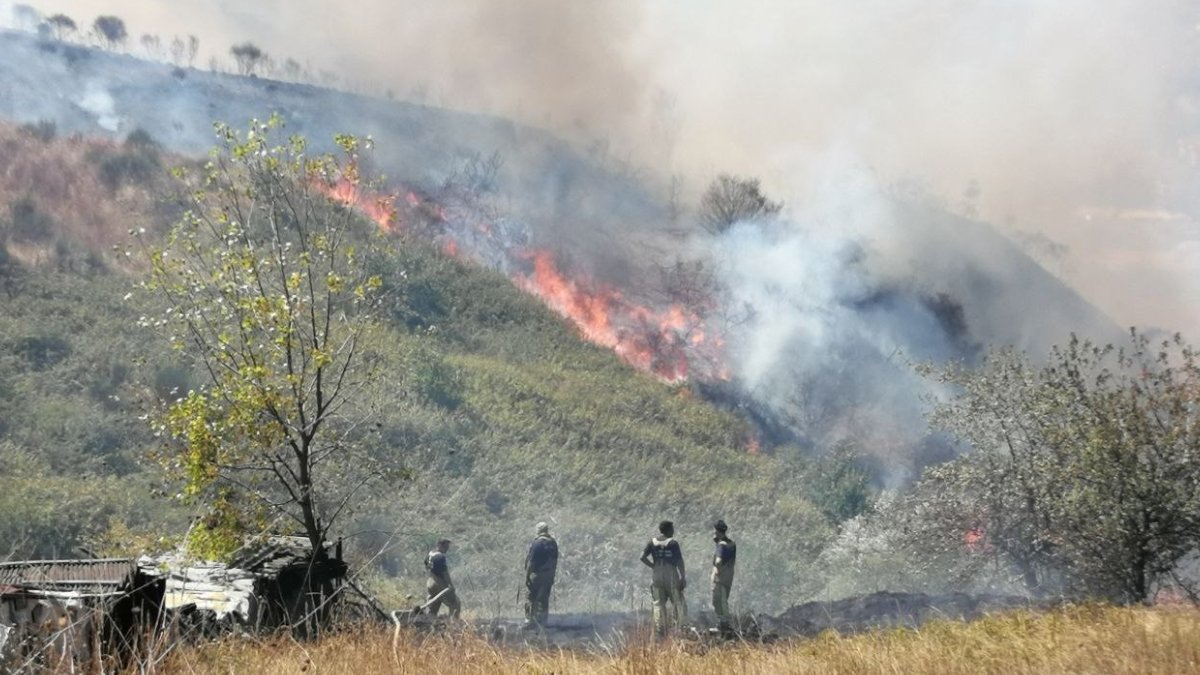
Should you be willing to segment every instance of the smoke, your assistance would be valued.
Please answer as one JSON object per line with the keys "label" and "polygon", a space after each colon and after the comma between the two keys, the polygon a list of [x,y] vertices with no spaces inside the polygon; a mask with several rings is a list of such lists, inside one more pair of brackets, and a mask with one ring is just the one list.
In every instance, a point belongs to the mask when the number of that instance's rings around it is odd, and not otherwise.
{"label": "smoke", "polygon": [[914,363],[978,359],[988,345],[1014,345],[1038,356],[1072,332],[1107,341],[1120,336],[1117,327],[991,228],[881,183],[854,153],[844,149],[813,157],[808,167],[795,171],[796,180],[806,186],[781,218],[738,223],[711,241],[711,249],[699,255],[716,261],[722,298],[719,333],[726,336],[734,385],[759,408],[769,411],[772,425],[793,431],[795,437],[768,439],[826,449],[849,443],[874,460],[885,483],[902,484],[927,462],[945,458],[948,448],[928,434],[924,419],[926,400],[941,393],[937,386],[914,373]]}
{"label": "smoke", "polygon": [[115,110],[115,103],[110,93],[94,83],[90,83],[77,103],[82,109],[96,116],[98,126],[110,132],[118,132],[120,120]]}
{"label": "smoke", "polygon": [[[486,153],[494,147],[488,133],[512,135],[505,171],[518,178],[503,187],[539,211],[528,238],[535,245],[569,251],[570,268],[608,280],[646,279],[657,261],[679,255],[676,240],[646,234],[645,226],[667,218],[629,186],[654,189],[667,173],[684,175],[684,207],[719,170],[761,177],[769,195],[788,204],[783,221],[736,226],[695,256],[720,265],[732,366],[739,385],[796,429],[825,429],[813,442],[827,446],[849,434],[847,417],[830,417],[836,409],[883,417],[889,431],[919,418],[907,360],[967,355],[990,343],[1014,344],[1038,353],[1073,331],[1104,337],[1110,326],[979,219],[999,224],[1118,321],[1199,330],[1200,253],[1197,98],[1188,65],[1196,61],[1198,12],[1189,3],[1167,0],[1150,11],[1132,0],[1116,0],[1097,8],[1079,1],[869,2],[845,6],[805,1],[782,4],[487,2],[330,5],[309,0],[251,4],[114,0],[104,11],[124,18],[135,46],[141,33],[200,37],[199,65],[214,57],[229,65],[228,46],[251,40],[276,59],[295,58],[312,74],[335,72],[343,85],[547,126],[571,138],[592,160],[619,171],[615,180],[504,130],[481,133],[456,122],[422,132],[379,125],[353,131],[375,134],[405,162],[437,172],[436,146],[452,141]],[[172,127],[153,133],[202,136],[215,109],[187,87],[170,87]],[[131,114],[127,102],[94,95],[125,86],[118,78],[97,72],[79,105],[104,121]],[[325,134],[325,127],[294,91],[271,99],[308,133]],[[94,21],[95,5],[66,0],[42,13],[66,12],[84,29]],[[357,117],[328,101],[320,111],[344,125]],[[1054,312],[1030,312],[1032,301]]]}
{"label": "smoke", "polygon": [[650,69],[633,61],[628,46],[638,25],[639,10],[631,0],[605,3],[563,3],[550,0],[528,0],[518,4],[471,0],[449,3],[427,0],[399,3],[370,0],[339,4],[312,0],[268,0],[254,4],[219,1],[180,3],[157,0],[114,0],[102,8],[82,0],[54,2],[54,11],[64,11],[84,27],[90,26],[96,12],[117,15],[129,26],[130,44],[136,46],[139,34],[158,34],[166,44],[175,36],[197,35],[201,43],[197,66],[216,58],[232,70],[230,46],[249,41],[263,49],[278,64],[292,58],[313,77],[356,89],[437,105],[497,114],[564,131],[599,133],[626,125],[642,114],[640,93],[646,89]]}
{"label": "smoke", "polygon": [[850,157],[820,159],[822,167],[842,166],[836,180],[826,181],[783,219],[738,223],[713,240],[710,255],[718,265],[726,334],[733,380],[743,396],[769,412],[774,424],[798,435],[770,440],[827,449],[848,443],[879,462],[882,480],[890,484],[903,483],[924,460],[917,457],[925,436],[921,393],[932,393],[932,388],[911,370],[913,361],[970,358],[975,345],[965,334],[966,324],[949,325],[939,317],[932,289],[922,289],[900,276],[892,277],[878,258],[892,228],[901,224],[902,214],[866,171],[856,169]]}
{"label": "smoke", "polygon": [[[1048,263],[1122,323],[1154,324],[1200,332],[1197,212],[1200,208],[1196,161],[1200,154],[1197,87],[1192,71],[1200,46],[1200,9],[1186,0],[1093,2],[872,0],[857,3],[793,2],[696,3],[654,2],[566,3],[549,0],[390,3],[370,0],[347,3],[272,0],[256,3],[111,0],[102,10],[125,18],[134,45],[139,34],[196,35],[202,40],[198,66],[215,57],[229,64],[228,46],[252,40],[280,62],[291,57],[317,77],[336,75],[342,85],[408,100],[496,114],[558,131],[601,150],[607,159],[637,162],[660,173],[685,173],[692,197],[720,170],[760,176],[770,192],[790,196],[810,189],[798,184],[794,168],[835,148],[851,148],[884,182],[917,184],[950,207],[1005,226],[1028,241],[1050,242],[1039,249],[1068,253]],[[87,27],[101,9],[83,0],[34,3],[44,13],[65,12]],[[1171,228],[1131,214],[1163,213],[1179,216]]]}
{"label": "smoke", "polygon": [[[1190,3],[1085,3],[989,2],[955,3],[878,2],[839,4],[801,2],[772,6],[769,18],[744,6],[680,17],[687,21],[649,57],[670,81],[698,84],[671,88],[683,113],[676,162],[761,175],[769,189],[786,196],[797,193],[796,167],[834,147],[851,147],[884,183],[907,179],[954,208],[1015,228],[1037,232],[1070,248],[1065,276],[1122,322],[1154,323],[1193,330],[1200,328],[1194,282],[1200,259],[1180,265],[1177,244],[1197,240],[1195,163],[1179,151],[1195,144],[1195,81],[1190,72],[1197,48],[1197,10]],[[1187,221],[1173,236],[1162,236],[1158,223],[1117,217],[1135,210],[1166,210]],[[1124,266],[1130,247],[1144,251],[1143,264]],[[659,6],[648,24],[657,24],[673,10]],[[1079,209],[1104,212],[1085,221]],[[908,251],[902,234],[893,242]]]}

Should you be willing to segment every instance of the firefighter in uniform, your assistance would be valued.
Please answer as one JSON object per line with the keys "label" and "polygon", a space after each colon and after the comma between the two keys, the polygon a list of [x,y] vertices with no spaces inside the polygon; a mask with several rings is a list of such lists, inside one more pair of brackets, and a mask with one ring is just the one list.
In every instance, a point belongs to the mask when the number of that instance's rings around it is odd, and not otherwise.
{"label": "firefighter in uniform", "polygon": [[548,617],[548,608],[551,591],[555,578],[558,558],[558,549],[556,540],[550,535],[548,524],[540,521],[536,527],[536,537],[529,547],[525,562],[525,573],[527,593],[526,609],[526,627],[544,626]]}
{"label": "firefighter in uniform", "polygon": [[438,596],[441,592],[446,591],[439,599],[429,605],[428,612],[432,617],[437,615],[443,603],[448,607],[450,618],[458,618],[460,613],[460,605],[448,569],[446,554],[450,547],[451,542],[446,539],[439,539],[435,549],[430,551],[425,561],[425,566],[429,573],[429,577],[427,581],[427,602]]}
{"label": "firefighter in uniform", "polygon": [[727,524],[722,520],[717,520],[714,524],[714,535],[715,549],[711,576],[713,609],[718,621],[718,627],[722,634],[729,635],[732,626],[731,621],[732,617],[729,607],[729,596],[734,575],[736,556],[736,543],[727,536]]}
{"label": "firefighter in uniform", "polygon": [[656,633],[660,636],[665,634],[669,622],[666,613],[666,602],[671,601],[675,615],[675,625],[682,627],[687,624],[687,610],[683,592],[686,587],[686,579],[684,562],[678,542],[673,538],[674,530],[672,521],[662,521],[659,525],[660,536],[651,539],[644,549],[640,561],[652,569],[652,593],[653,617]]}

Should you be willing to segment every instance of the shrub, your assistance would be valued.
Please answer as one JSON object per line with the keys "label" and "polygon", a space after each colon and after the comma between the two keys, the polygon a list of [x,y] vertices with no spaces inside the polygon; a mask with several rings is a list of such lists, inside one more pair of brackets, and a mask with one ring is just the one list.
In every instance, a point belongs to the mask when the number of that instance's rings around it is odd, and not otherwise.
{"label": "shrub", "polygon": [[157,153],[161,148],[160,144],[156,141],[150,133],[143,128],[139,127],[129,133],[124,142],[124,146],[126,149],[146,152],[151,153]]}
{"label": "shrub", "polygon": [[42,243],[51,239],[53,232],[53,221],[48,215],[41,211],[34,200],[28,196],[24,196],[13,202],[9,208],[9,217],[6,229],[9,237],[14,241],[28,243]]}
{"label": "shrub", "polygon": [[115,192],[124,185],[150,182],[162,169],[161,162],[157,154],[140,150],[114,153],[108,152],[100,153],[98,170],[100,179],[109,190]]}
{"label": "shrub", "polygon": [[17,342],[16,349],[17,354],[34,370],[44,370],[60,362],[69,356],[71,352],[71,346],[64,338],[53,335],[42,335],[22,338]]}
{"label": "shrub", "polygon": [[24,134],[30,137],[46,143],[55,139],[57,135],[57,131],[56,124],[50,120],[38,120],[40,121],[23,124],[19,130]]}

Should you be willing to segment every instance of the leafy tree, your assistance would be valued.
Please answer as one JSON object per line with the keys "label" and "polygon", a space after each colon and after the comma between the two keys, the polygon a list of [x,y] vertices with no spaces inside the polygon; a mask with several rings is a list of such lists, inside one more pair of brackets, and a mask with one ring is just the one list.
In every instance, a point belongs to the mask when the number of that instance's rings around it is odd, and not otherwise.
{"label": "leafy tree", "polygon": [[739,221],[767,218],[776,214],[782,209],[782,203],[772,202],[762,193],[759,179],[720,174],[709,186],[701,198],[699,212],[700,224],[713,234],[721,233]]}
{"label": "leafy tree", "polygon": [[64,14],[55,14],[46,19],[46,23],[50,26],[56,38],[61,40],[66,38],[73,34],[77,31],[77,26],[73,19]]}
{"label": "leafy tree", "polygon": [[956,388],[959,395],[937,407],[932,422],[974,446],[974,453],[928,473],[922,482],[935,485],[941,509],[928,502],[917,505],[938,523],[942,539],[994,550],[1016,566],[1030,588],[1041,591],[1059,574],[1069,590],[1124,601],[1142,601],[1186,553],[1200,544],[1200,410],[1200,368],[1196,351],[1178,336],[1156,343],[1132,329],[1128,344],[1099,346],[1076,338],[1052,352],[1047,365],[1038,369],[1012,349],[990,353],[982,368],[973,371],[956,366],[940,372],[941,381]]}
{"label": "leafy tree", "polygon": [[143,322],[167,329],[176,348],[195,358],[207,384],[168,403],[155,424],[168,443],[160,459],[182,475],[185,496],[208,506],[209,515],[192,533],[193,548],[215,555],[235,547],[246,530],[281,516],[292,520],[319,551],[330,530],[367,485],[391,473],[391,467],[368,454],[362,441],[371,411],[369,389],[376,381],[377,351],[372,347],[383,277],[367,271],[376,231],[364,220],[327,196],[337,184],[358,187],[357,156],[370,144],[350,136],[337,136],[340,155],[311,155],[303,138],[294,136],[275,146],[283,121],[274,116],[267,122],[254,121],[245,135],[217,124],[220,145],[199,177],[177,170],[190,189],[190,208],[161,248],[145,243],[152,269],[145,285],[167,302],[164,312]]}
{"label": "leafy tree", "polygon": [[110,49],[123,44],[127,37],[127,31],[123,20],[118,17],[110,15],[98,16],[93,23],[93,29],[96,35],[103,40]]}
{"label": "leafy tree", "polygon": [[230,52],[233,56],[238,66],[238,70],[241,75],[249,75],[255,73],[268,57],[259,47],[251,43],[247,42],[231,47]]}

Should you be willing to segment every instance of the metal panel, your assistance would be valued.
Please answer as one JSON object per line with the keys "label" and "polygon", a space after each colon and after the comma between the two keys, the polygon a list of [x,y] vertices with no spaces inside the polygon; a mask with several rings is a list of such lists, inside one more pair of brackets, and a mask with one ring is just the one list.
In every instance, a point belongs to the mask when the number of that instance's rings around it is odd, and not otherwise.
{"label": "metal panel", "polygon": [[92,560],[52,560],[0,563],[0,586],[28,588],[71,590],[110,590],[131,584],[137,569],[132,559],[96,559]]}

